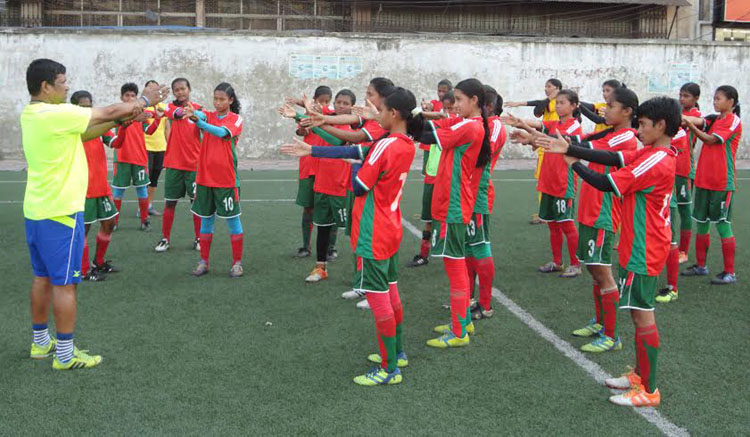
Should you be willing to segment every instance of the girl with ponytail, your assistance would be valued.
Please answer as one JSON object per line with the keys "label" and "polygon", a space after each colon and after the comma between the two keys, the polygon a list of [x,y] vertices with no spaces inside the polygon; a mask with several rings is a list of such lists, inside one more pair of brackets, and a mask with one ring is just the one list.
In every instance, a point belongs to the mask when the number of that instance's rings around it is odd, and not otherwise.
{"label": "girl with ponytail", "polygon": [[241,106],[233,87],[227,83],[221,83],[215,88],[213,96],[215,111],[196,110],[190,103],[185,109],[185,113],[203,133],[196,177],[195,199],[191,208],[193,214],[201,218],[200,237],[200,261],[192,273],[197,277],[209,273],[209,256],[214,230],[214,220],[216,216],[226,219],[229,230],[232,250],[232,266],[229,273],[230,277],[238,277],[243,275],[242,259],[243,243],[243,232],[240,216],[239,178],[237,171],[237,142],[242,130],[242,118],[239,114]]}
{"label": "girl with ponytail", "polygon": [[581,114],[596,124],[594,132],[597,133],[608,129],[610,126],[606,124],[604,112],[612,94],[616,89],[623,88],[628,88],[622,83],[615,79],[609,79],[602,84],[602,95],[604,102],[595,103],[581,102],[580,107]]}
{"label": "girl with ponytail", "polygon": [[[537,191],[542,192],[539,209],[539,218],[549,226],[553,260],[541,266],[538,270],[543,273],[561,272],[561,277],[572,278],[581,274],[580,263],[576,257],[578,242],[578,236],[573,219],[573,215],[577,177],[560,156],[553,154],[549,156],[545,153],[539,173]],[[537,120],[521,120],[509,114],[503,119],[512,126],[523,130],[514,132],[514,137],[529,145],[532,139],[539,131],[553,135],[580,136],[582,131],[580,124],[573,115],[579,104],[578,94],[571,90],[561,90],[557,96],[557,111],[560,119],[556,121],[541,122]],[[570,262],[570,266],[564,269],[562,262],[562,252],[563,234],[566,236]]]}
{"label": "girl with ponytail", "polygon": [[428,121],[425,134],[415,137],[421,143],[438,145],[441,151],[434,188],[432,203],[433,232],[432,237],[432,255],[443,259],[450,286],[451,323],[434,328],[443,336],[427,341],[428,346],[439,348],[458,347],[470,344],[468,332],[473,332],[469,309],[469,283],[466,262],[466,231],[471,219],[476,197],[478,179],[485,166],[491,162],[491,150],[488,121],[485,106],[485,93],[482,83],[476,79],[465,79],[454,87],[454,95],[460,118],[447,118],[437,121]]}
{"label": "girl with ponytail", "polygon": [[[573,331],[573,335],[581,337],[595,337],[594,341],[581,347],[583,352],[602,352],[620,349],[622,347],[617,330],[618,289],[611,268],[612,261],[611,254],[621,215],[621,204],[612,192],[603,192],[584,181],[580,186],[579,206],[577,219],[579,224],[578,230],[579,238],[577,256],[586,266],[593,279],[593,295],[595,315],[583,328]],[[633,122],[637,120],[638,97],[634,92],[626,88],[615,88],[609,98],[604,113],[604,122],[611,128],[580,138],[574,137],[572,143],[592,149],[619,152],[635,151],[637,147],[636,131],[633,127]],[[607,176],[613,168],[594,162],[589,162],[588,169]]]}
{"label": "girl with ponytail", "polygon": [[466,251],[466,261],[471,290],[474,286],[477,275],[479,279],[479,300],[471,309],[472,320],[477,320],[492,317],[494,313],[491,307],[491,297],[495,268],[490,243],[490,218],[494,204],[494,188],[491,178],[496,163],[507,138],[507,133],[505,127],[500,120],[499,115],[502,111],[502,98],[493,87],[485,84],[483,87],[485,92],[485,111],[488,115],[488,120],[491,149],[491,162],[483,168],[478,180],[478,186],[477,197],[467,232]]}
{"label": "girl with ponytail", "polygon": [[738,92],[733,86],[724,85],[717,88],[713,98],[714,108],[718,115],[706,117],[705,119],[683,116],[684,124],[704,143],[698,162],[695,178],[696,193],[692,217],[697,223],[696,252],[696,264],[682,274],[689,276],[704,276],[710,274],[706,264],[707,253],[710,243],[710,223],[714,222],[720,235],[724,262],[724,270],[711,280],[711,284],[720,285],[736,283],[734,264],[736,244],[730,222],[734,200],[733,194],[736,189],[736,171],[735,164],[736,152],[742,136],[742,127]]}
{"label": "girl with ponytail", "polygon": [[370,355],[368,359],[378,365],[366,373],[353,379],[356,384],[368,386],[400,384],[403,377],[399,368],[409,364],[403,346],[403,311],[397,286],[398,272],[398,251],[402,238],[402,216],[400,206],[403,190],[416,151],[412,137],[421,137],[424,127],[424,118],[415,110],[417,106],[416,98],[410,91],[402,88],[394,88],[384,100],[377,118],[378,124],[390,133],[367,147],[338,147],[312,146],[300,141],[280,147],[282,152],[294,156],[311,156],[322,158],[338,158],[361,159],[362,163],[352,164],[351,186],[356,197],[352,213],[351,244],[357,258],[358,283],[356,290],[364,293],[375,320],[379,349],[379,353]]}
{"label": "girl with ponytail", "polygon": [[[679,253],[679,263],[687,262],[692,234],[692,215],[693,181],[695,177],[695,164],[694,151],[697,141],[697,136],[684,126],[682,129],[687,136],[688,149],[677,155],[677,168],[675,182],[675,199],[677,203],[677,210],[679,214],[680,226]],[[690,82],[685,84],[680,88],[679,99],[683,116],[702,118],[698,102],[701,93],[700,85]],[[673,226],[676,222],[677,217],[673,216],[672,220]]]}

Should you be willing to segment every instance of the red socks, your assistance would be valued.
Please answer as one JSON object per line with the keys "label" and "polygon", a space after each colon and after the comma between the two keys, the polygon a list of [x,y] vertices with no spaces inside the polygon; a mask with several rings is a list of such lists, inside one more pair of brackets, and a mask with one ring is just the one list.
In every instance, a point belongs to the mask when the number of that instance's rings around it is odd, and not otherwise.
{"label": "red socks", "polygon": [[602,318],[605,336],[606,335],[611,338],[616,339],[618,334],[617,329],[617,312],[619,305],[619,295],[617,287],[614,288],[600,291],[602,311]]}
{"label": "red socks", "polygon": [[548,222],[549,229],[550,233],[550,241],[553,257],[553,261],[557,266],[562,265],[562,253],[563,233],[559,223],[555,222]]}
{"label": "red socks", "polygon": [[[243,234],[242,233],[236,234],[230,236],[232,251],[233,260],[233,264],[240,263],[242,259],[243,245]],[[201,249],[202,247],[203,239],[201,234]]]}
{"label": "red socks", "polygon": [[[163,212],[162,225],[162,230],[163,238],[170,240],[171,236],[171,231],[175,214],[175,205],[166,205]],[[194,218],[198,216],[193,215]]]}
{"label": "red socks", "polygon": [[656,371],[658,358],[659,338],[656,324],[644,327],[636,327],[635,333],[636,353],[637,368],[643,384],[647,392],[653,393],[656,388]]}
{"label": "red socks", "polygon": [[210,248],[213,238],[213,234],[200,234],[200,247],[201,259],[208,265],[209,258],[210,252]]}
{"label": "red socks", "polygon": [[375,320],[377,334],[381,359],[381,367],[390,371],[395,370],[396,366],[395,340],[396,334],[396,321],[395,316],[391,302],[390,293],[373,293],[367,292],[366,296]]}
{"label": "red socks", "polygon": [[193,213],[193,218],[194,232],[195,238],[198,239],[200,238],[201,218]]}
{"label": "red socks", "polygon": [[600,287],[598,283],[594,282],[593,285],[593,294],[595,309],[595,318],[597,324],[603,324],[602,309],[602,298],[600,292]]}
{"label": "red socks", "polygon": [[679,266],[679,248],[676,246],[672,246],[670,249],[667,260],[666,268],[667,270],[667,284],[675,290],[677,289],[677,285]]}
{"label": "red socks", "polygon": [[570,220],[559,224],[564,232],[567,242],[567,246],[569,253],[570,266],[571,265],[575,266],[580,264],[578,260],[576,255],[578,244],[578,233],[574,221]]}
{"label": "red socks", "polygon": [[88,274],[90,262],[89,255],[89,246],[87,241],[87,237],[85,237],[84,241],[84,245],[81,266],[81,273],[84,277]]}
{"label": "red socks", "polygon": [[122,214],[122,199],[114,198],[113,200],[116,208],[118,212],[121,212],[115,216],[115,224],[118,225],[119,223],[119,219]]}
{"label": "red socks", "polygon": [[735,261],[736,241],[734,236],[731,237],[722,239],[721,240],[723,257],[724,261],[724,272],[734,274]]}
{"label": "red socks", "polygon": [[479,286],[480,292],[479,299],[479,303],[482,309],[487,310],[491,309],[492,288],[495,272],[494,259],[491,257],[480,259],[475,261],[479,279]]}
{"label": "red socks", "polygon": [[148,212],[149,208],[149,203],[148,198],[140,198],[138,199],[140,215],[141,223],[147,221],[149,216]]}
{"label": "red socks", "polygon": [[692,234],[691,230],[681,230],[680,235],[679,251],[687,254],[689,250],[690,246],[690,242],[692,235]]}
{"label": "red socks", "polygon": [[467,274],[469,289],[468,287],[469,293],[469,299],[472,296],[475,288],[477,272],[477,262],[478,260],[472,257],[466,256],[465,261],[467,270]]}
{"label": "red socks", "polygon": [[459,259],[443,258],[444,266],[450,285],[451,323],[451,331],[458,337],[463,337],[465,334],[465,328],[469,323],[469,315],[467,314],[468,304],[468,292],[469,288],[466,264],[465,259]]}
{"label": "red socks", "polygon": [[420,256],[423,258],[427,258],[429,255],[431,244],[429,239],[423,239],[421,240],[420,249]]}
{"label": "red socks", "polygon": [[705,267],[706,265],[707,253],[710,246],[710,234],[698,234],[696,237],[696,262],[698,266]]}
{"label": "red socks", "polygon": [[104,258],[111,240],[111,234],[107,234],[100,230],[98,231],[96,238],[96,262],[98,266],[104,263]]}

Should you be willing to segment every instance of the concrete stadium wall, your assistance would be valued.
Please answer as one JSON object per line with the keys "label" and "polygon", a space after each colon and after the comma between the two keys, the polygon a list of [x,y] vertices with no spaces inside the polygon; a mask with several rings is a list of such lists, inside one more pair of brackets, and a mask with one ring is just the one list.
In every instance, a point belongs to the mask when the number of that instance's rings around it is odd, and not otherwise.
{"label": "concrete stadium wall", "polygon": [[[211,106],[212,89],[220,82],[227,81],[234,85],[243,106],[244,130],[239,146],[242,158],[278,158],[276,147],[293,136],[293,124],[274,113],[284,96],[312,92],[317,85],[326,84],[337,90],[345,87],[353,90],[361,102],[370,77],[389,76],[396,84],[409,88],[420,98],[434,97],[436,82],[447,77],[455,82],[463,78],[475,77],[494,86],[508,100],[542,99],[544,82],[548,77],[558,77],[568,87],[577,89],[584,101],[601,101],[600,83],[605,79],[618,78],[638,92],[642,100],[653,95],[676,95],[675,88],[689,80],[697,81],[703,89],[701,108],[711,108],[712,90],[725,83],[738,87],[741,101],[749,97],[750,46],[735,43],[623,40],[541,39],[464,36],[311,34],[207,31],[195,32],[154,31],[149,33],[124,30],[32,29],[0,29],[0,121],[5,128],[0,138],[0,159],[17,159],[22,157],[19,116],[28,99],[25,83],[25,70],[30,61],[39,57],[49,57],[67,65],[71,90],[86,89],[92,92],[97,106],[119,101],[119,87],[128,80],[142,85],[148,78],[167,83],[177,76],[186,76],[192,83],[194,100]],[[510,144],[504,151],[504,158],[532,157],[527,148]],[[746,134],[738,156],[750,159],[749,139]],[[314,72],[332,75],[332,79],[310,79]],[[530,108],[513,110],[522,116],[531,116]],[[312,55],[324,55],[329,57],[315,60]],[[743,116],[744,123],[750,123],[747,112]]]}

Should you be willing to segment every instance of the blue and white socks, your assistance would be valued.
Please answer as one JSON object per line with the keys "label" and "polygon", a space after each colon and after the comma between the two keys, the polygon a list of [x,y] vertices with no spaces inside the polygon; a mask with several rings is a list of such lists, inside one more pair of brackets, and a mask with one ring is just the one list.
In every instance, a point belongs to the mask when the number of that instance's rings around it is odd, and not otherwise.
{"label": "blue and white socks", "polygon": [[57,336],[56,357],[59,362],[63,363],[67,363],[73,358],[74,352],[73,337],[73,333],[64,334],[58,332]]}
{"label": "blue and white socks", "polygon": [[50,343],[50,338],[48,330],[48,326],[45,322],[45,324],[32,324],[33,334],[33,341],[36,345],[40,346],[45,347]]}

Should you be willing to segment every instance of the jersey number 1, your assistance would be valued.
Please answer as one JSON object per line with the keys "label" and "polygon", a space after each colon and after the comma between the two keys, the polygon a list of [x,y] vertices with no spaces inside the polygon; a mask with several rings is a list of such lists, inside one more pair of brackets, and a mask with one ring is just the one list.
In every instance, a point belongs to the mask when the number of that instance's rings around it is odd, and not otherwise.
{"label": "jersey number 1", "polygon": [[395,211],[394,212],[398,209],[399,203],[403,193],[403,190],[408,174],[409,173],[405,172],[401,174],[400,173],[399,180],[401,183],[399,191],[395,199],[391,205],[390,207],[391,211]]}

